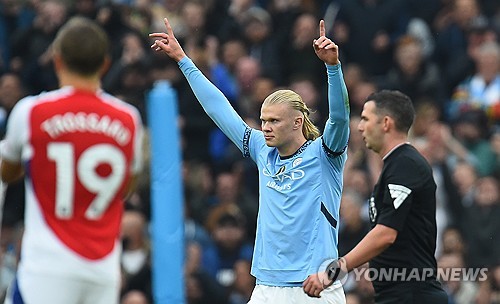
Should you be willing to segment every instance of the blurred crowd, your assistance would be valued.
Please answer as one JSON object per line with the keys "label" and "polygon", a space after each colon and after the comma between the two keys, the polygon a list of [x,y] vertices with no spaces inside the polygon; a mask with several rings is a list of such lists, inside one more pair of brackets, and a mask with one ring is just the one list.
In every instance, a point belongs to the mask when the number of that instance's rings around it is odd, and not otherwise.
{"label": "blurred crowd", "polygon": [[[438,188],[437,209],[438,239],[436,256],[439,268],[462,267],[488,268],[487,281],[443,282],[452,304],[500,304],[500,0],[92,0],[0,0],[0,136],[4,133],[9,112],[20,98],[59,87],[51,60],[51,44],[58,29],[73,15],[85,16],[99,22],[111,38],[111,66],[104,76],[102,84],[105,90],[136,106],[141,112],[147,127],[145,111],[147,95],[160,80],[168,80],[177,90],[180,113],[178,123],[182,135],[183,175],[185,195],[185,290],[187,303],[241,304],[248,301],[256,280],[249,274],[258,208],[257,171],[251,160],[245,159],[204,113],[175,64],[165,56],[151,51],[148,32],[164,31],[163,17],[167,17],[187,54],[225,95],[250,126],[260,128],[260,106],[265,97],[278,88],[287,87],[299,93],[309,107],[315,110],[312,118],[321,129],[327,117],[326,77],[323,65],[313,52],[312,40],[317,37],[319,20],[324,18],[328,36],[339,45],[342,65],[351,103],[351,130],[339,229],[339,255],[348,252],[369,230],[367,200],[383,165],[378,157],[366,149],[357,127],[364,98],[379,89],[397,89],[412,97],[417,114],[410,140],[424,155],[432,166]],[[153,304],[151,288],[149,175],[147,169],[136,193],[128,200],[122,224],[122,304]],[[22,182],[8,187],[2,219],[0,292],[4,292],[15,273],[22,233],[24,190]],[[348,304],[372,303],[373,290],[369,281],[357,280],[344,285]]]}

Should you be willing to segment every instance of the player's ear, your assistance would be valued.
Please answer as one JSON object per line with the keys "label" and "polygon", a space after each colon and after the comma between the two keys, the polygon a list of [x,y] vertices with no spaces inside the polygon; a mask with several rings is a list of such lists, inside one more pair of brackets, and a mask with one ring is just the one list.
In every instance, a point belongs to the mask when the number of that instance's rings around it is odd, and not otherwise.
{"label": "player's ear", "polygon": [[296,130],[300,128],[301,128],[303,122],[303,118],[301,117],[296,117],[294,121],[294,124],[293,129]]}
{"label": "player's ear", "polygon": [[382,123],[384,131],[386,132],[390,130],[393,126],[393,122],[392,118],[388,116],[384,116],[383,119]]}
{"label": "player's ear", "polygon": [[55,71],[61,71],[64,67],[64,63],[61,56],[58,53],[54,52],[52,56],[52,58],[54,66]]}
{"label": "player's ear", "polygon": [[111,65],[111,58],[108,56],[106,56],[100,70],[100,74],[101,76],[105,74],[107,72]]}

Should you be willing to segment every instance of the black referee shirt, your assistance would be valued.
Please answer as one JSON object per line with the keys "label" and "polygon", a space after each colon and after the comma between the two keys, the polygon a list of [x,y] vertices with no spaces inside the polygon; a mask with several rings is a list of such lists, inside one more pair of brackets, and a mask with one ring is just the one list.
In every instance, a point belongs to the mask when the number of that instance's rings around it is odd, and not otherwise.
{"label": "black referee shirt", "polygon": [[[436,268],[436,260],[434,256],[436,247],[436,184],[433,177],[431,167],[422,155],[412,146],[406,143],[394,149],[385,159],[381,174],[370,199],[369,214],[372,228],[379,223],[392,228],[398,231],[398,235],[394,243],[382,253],[370,262],[370,269],[379,272],[379,276],[372,275],[375,290],[391,286],[400,281],[423,280],[410,275],[411,271],[423,272],[425,268],[428,274],[432,269],[432,275],[428,276],[425,281],[435,280]],[[380,275],[382,268],[388,274],[396,268],[400,270],[405,269],[405,274],[398,277],[389,279]]]}

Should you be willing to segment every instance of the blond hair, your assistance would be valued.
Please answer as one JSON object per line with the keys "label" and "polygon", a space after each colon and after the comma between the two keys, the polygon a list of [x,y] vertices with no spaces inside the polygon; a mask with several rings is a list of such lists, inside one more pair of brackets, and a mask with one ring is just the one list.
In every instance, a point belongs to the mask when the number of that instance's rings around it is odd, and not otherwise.
{"label": "blond hair", "polygon": [[300,95],[295,92],[291,90],[278,90],[269,95],[264,101],[262,106],[266,106],[276,104],[287,104],[293,109],[301,112],[304,116],[304,120],[302,128],[302,132],[305,138],[309,140],[313,140],[319,137],[320,133],[319,129],[315,126],[309,117],[310,111],[309,109],[302,99]]}

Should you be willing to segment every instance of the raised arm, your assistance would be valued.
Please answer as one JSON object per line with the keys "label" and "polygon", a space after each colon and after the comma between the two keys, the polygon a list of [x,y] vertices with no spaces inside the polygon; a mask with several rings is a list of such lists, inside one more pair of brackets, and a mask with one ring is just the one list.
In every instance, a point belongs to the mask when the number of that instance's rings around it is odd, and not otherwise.
{"label": "raised arm", "polygon": [[339,58],[338,46],[335,43],[325,36],[325,30],[324,21],[321,20],[319,26],[320,38],[313,40],[313,47],[318,57],[326,64],[328,79],[328,90],[329,116],[323,134],[323,142],[329,148],[331,152],[338,153],[342,152],[347,145],[349,133],[349,114],[350,110],[347,89],[344,81]]}
{"label": "raised arm", "polygon": [[232,107],[227,99],[220,90],[207,79],[203,74],[187,56],[177,40],[166,17],[165,19],[166,33],[153,33],[148,36],[156,38],[151,48],[157,51],[166,53],[171,58],[177,62],[195,95],[207,114],[224,133],[227,136],[236,144],[241,151],[243,151],[243,140],[245,133],[249,127],[236,112]]}

